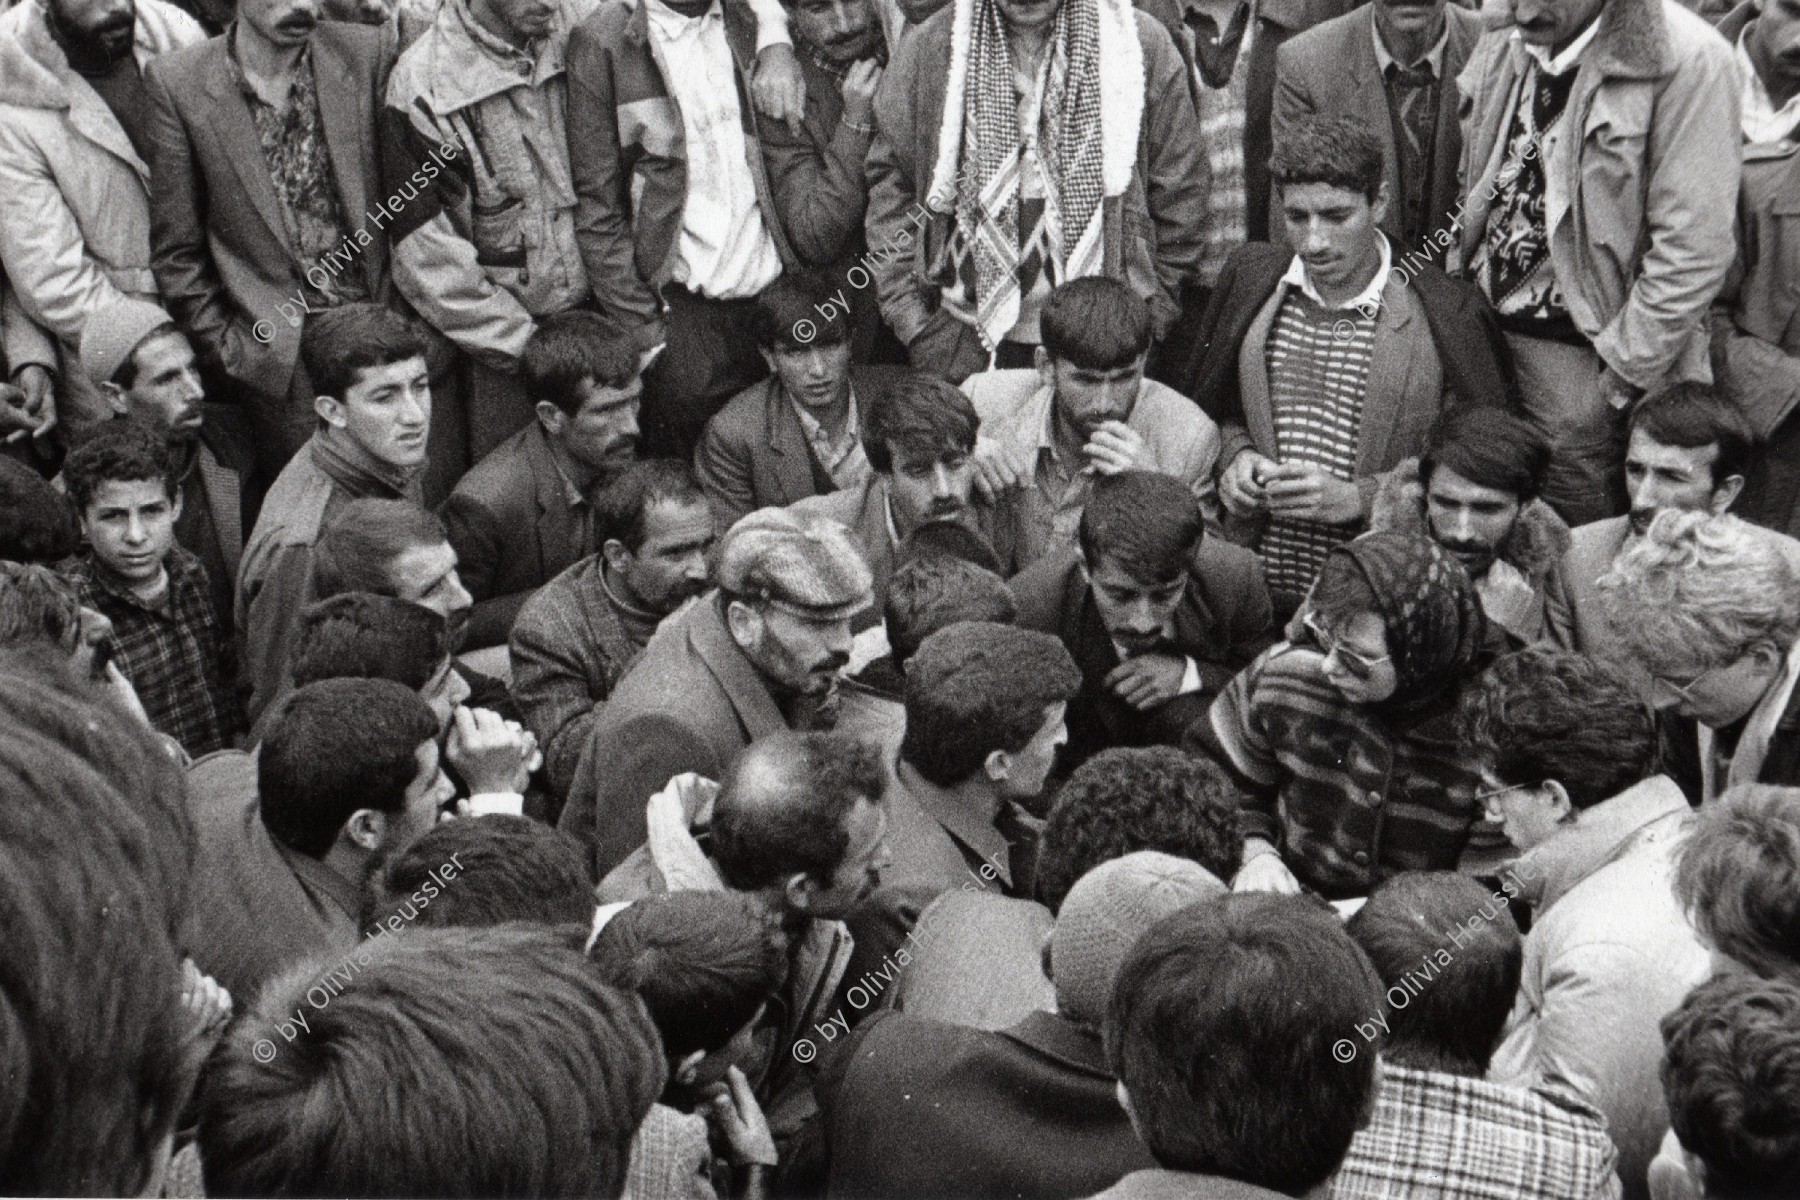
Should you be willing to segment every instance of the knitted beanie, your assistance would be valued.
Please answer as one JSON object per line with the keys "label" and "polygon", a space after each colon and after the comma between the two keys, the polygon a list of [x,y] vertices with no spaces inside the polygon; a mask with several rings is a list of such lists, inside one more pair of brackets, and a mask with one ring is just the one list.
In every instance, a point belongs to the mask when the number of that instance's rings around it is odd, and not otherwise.
{"label": "knitted beanie", "polygon": [[173,318],[165,309],[150,301],[125,297],[98,308],[85,322],[79,340],[79,363],[82,373],[96,387],[111,380],[137,347],[154,329],[175,324]]}

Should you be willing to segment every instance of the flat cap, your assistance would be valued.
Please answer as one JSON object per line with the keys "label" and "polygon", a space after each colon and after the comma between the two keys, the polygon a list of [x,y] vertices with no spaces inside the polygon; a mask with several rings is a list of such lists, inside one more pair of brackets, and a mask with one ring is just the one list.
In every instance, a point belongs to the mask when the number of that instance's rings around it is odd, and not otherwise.
{"label": "flat cap", "polygon": [[137,347],[154,329],[174,324],[173,317],[159,305],[146,300],[124,297],[100,307],[85,321],[79,341],[79,366],[86,378],[97,387],[111,380]]}
{"label": "flat cap", "polygon": [[740,598],[765,600],[775,606],[814,619],[839,619],[852,615],[872,603],[872,572],[842,524],[823,517],[801,518],[782,508],[765,508],[746,515],[729,529],[720,544],[716,579],[722,591]]}

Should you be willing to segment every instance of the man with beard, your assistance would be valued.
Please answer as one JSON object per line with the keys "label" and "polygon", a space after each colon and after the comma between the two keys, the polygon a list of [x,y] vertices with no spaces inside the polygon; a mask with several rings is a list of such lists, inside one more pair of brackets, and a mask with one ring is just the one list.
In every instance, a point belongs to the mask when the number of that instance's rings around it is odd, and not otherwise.
{"label": "man with beard", "polygon": [[81,372],[105,399],[115,417],[145,421],[165,434],[182,501],[174,532],[180,546],[200,558],[214,605],[228,634],[231,628],[234,585],[243,550],[245,531],[257,508],[251,447],[235,427],[234,413],[215,411],[208,421],[203,384],[192,347],[165,310],[150,302],[126,297],[96,310],[80,336]]}
{"label": "man with beard", "polygon": [[49,388],[47,369],[60,371],[60,415],[75,431],[109,417],[108,405],[77,367],[80,332],[97,311],[125,297],[153,300],[158,292],[151,268],[149,104],[142,72],[157,57],[204,41],[205,33],[190,17],[164,0],[28,0],[0,14],[0,259],[16,309],[56,339],[48,363],[9,363],[41,417]]}
{"label": "man with beard", "polygon": [[394,53],[391,38],[376,28],[319,20],[319,0],[242,0],[229,32],[163,60],[147,76],[153,161],[153,233],[155,283],[208,366],[224,373],[241,392],[255,435],[259,469],[271,479],[307,439],[314,426],[313,398],[322,389],[305,368],[300,349],[305,328],[322,313],[357,302],[386,303],[391,292],[384,220],[370,218],[383,210],[374,120]]}
{"label": "man with beard", "polygon": [[604,876],[645,840],[644,801],[684,771],[715,779],[750,740],[782,730],[830,723],[838,673],[849,661],[852,616],[869,606],[871,572],[843,528],[830,520],[799,517],[788,510],[766,509],[749,515],[726,532],[717,553],[716,590],[665,623],[614,691],[582,754],[558,825],[592,847],[597,876]]}
{"label": "man with beard", "polygon": [[510,636],[511,695],[523,719],[545,749],[547,781],[555,803],[566,795],[580,757],[614,689],[663,620],[708,587],[708,556],[715,542],[715,518],[689,467],[674,460],[652,459],[631,464],[593,500],[597,552],[567,568],[521,607]]}
{"label": "man with beard", "polygon": [[1277,51],[1273,126],[1276,139],[1297,118],[1316,112],[1358,113],[1382,134],[1389,205],[1381,228],[1400,244],[1436,259],[1454,235],[1459,199],[1457,174],[1461,150],[1456,80],[1481,32],[1481,18],[1473,11],[1439,0],[1377,0],[1298,35]]}
{"label": "man with beard", "polygon": [[623,342],[609,338],[604,320],[592,312],[570,311],[543,318],[524,349],[521,376],[536,419],[504,442],[464,476],[441,509],[466,584],[475,601],[467,649],[504,645],[518,611],[540,585],[598,548],[592,495],[635,458],[641,385],[637,354]]}
{"label": "man with beard", "polygon": [[1571,535],[1566,525],[1540,497],[1550,452],[1541,434],[1522,417],[1493,407],[1464,407],[1447,412],[1434,427],[1421,458],[1404,462],[1382,478],[1371,507],[1370,528],[1428,535],[1462,564],[1474,586],[1485,616],[1488,647],[1498,654],[1544,642],[1572,649],[1573,627],[1563,575]]}

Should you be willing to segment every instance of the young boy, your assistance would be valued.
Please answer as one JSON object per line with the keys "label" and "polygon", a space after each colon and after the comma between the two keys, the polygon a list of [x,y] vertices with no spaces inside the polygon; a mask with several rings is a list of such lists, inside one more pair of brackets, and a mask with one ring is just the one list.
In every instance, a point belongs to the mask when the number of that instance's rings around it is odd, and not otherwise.
{"label": "young boy", "polygon": [[182,506],[164,438],[136,420],[107,423],[74,449],[67,458],[62,476],[78,513],[85,546],[61,567],[85,606],[104,614],[112,623],[116,663],[136,691],[154,728],[174,738],[189,755],[196,757],[231,746],[233,737],[246,728],[240,699],[228,685],[228,647],[200,560],[175,543],[174,530]]}

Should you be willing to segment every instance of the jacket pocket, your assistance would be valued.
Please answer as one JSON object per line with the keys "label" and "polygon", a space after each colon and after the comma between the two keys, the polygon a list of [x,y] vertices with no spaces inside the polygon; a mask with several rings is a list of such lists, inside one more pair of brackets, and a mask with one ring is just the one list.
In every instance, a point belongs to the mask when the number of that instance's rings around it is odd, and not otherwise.
{"label": "jacket pocket", "polygon": [[507,197],[494,202],[474,202],[471,207],[472,240],[477,251],[477,262],[484,267],[523,268],[526,264],[526,252],[523,227],[526,211],[523,200]]}

